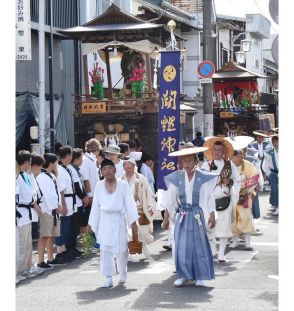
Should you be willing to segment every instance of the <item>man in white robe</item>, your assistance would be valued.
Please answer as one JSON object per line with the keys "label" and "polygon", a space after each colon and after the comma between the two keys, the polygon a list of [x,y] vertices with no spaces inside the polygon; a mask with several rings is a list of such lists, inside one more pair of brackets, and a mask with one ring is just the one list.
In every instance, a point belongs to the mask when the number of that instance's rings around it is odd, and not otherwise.
{"label": "man in white robe", "polygon": [[104,159],[101,164],[101,170],[104,180],[97,183],[94,193],[92,207],[89,219],[89,227],[95,234],[97,242],[100,244],[100,270],[105,279],[102,287],[108,288],[113,286],[112,276],[116,274],[115,260],[116,258],[117,269],[120,276],[119,283],[125,283],[127,279],[128,243],[128,237],[127,226],[130,226],[134,232],[138,230],[137,223],[138,215],[135,201],[127,182],[121,180],[115,177],[116,170],[113,162],[108,159]]}
{"label": "man in white robe", "polygon": [[[216,201],[217,216],[216,226],[212,231],[213,233],[210,241],[213,255],[215,252],[215,238],[219,238],[218,262],[225,262],[226,260],[224,255],[226,247],[228,243],[228,238],[233,237],[232,228],[232,216],[233,210],[238,201],[241,184],[240,177],[237,169],[233,163],[229,160],[233,155],[233,148],[231,144],[224,139],[217,137],[211,137],[205,141],[204,146],[210,149],[203,154],[209,160],[202,165],[201,169],[207,171],[217,174],[219,178],[218,182],[214,190],[214,194]],[[222,174],[225,165],[230,167],[226,177],[222,179]],[[223,206],[219,208],[217,202],[221,202],[227,199],[227,207]]]}

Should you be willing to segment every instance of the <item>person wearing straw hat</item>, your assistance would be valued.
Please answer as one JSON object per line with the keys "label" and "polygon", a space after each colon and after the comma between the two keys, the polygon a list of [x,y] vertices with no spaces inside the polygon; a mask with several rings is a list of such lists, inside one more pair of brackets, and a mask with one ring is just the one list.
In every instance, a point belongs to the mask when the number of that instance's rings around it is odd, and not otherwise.
{"label": "person wearing straw hat", "polygon": [[248,161],[244,159],[244,154],[243,149],[249,145],[248,137],[244,136],[237,136],[232,143],[234,150],[234,155],[232,161],[238,169],[240,175],[241,181],[241,188],[239,196],[239,200],[234,210],[235,217],[233,225],[233,233],[234,235],[232,241],[231,248],[236,248],[239,244],[239,235],[242,234],[244,235],[245,243],[245,248],[251,251],[250,236],[252,233],[256,233],[253,221],[252,208],[252,202],[255,195],[255,188],[258,183],[259,177],[259,172],[255,166]]}
{"label": "person wearing straw hat", "polygon": [[152,243],[154,239],[152,234],[153,228],[153,220],[156,210],[156,203],[154,199],[152,191],[145,176],[135,171],[136,165],[136,161],[131,157],[125,157],[123,166],[126,173],[122,176],[122,180],[127,182],[132,192],[136,203],[139,216],[138,223],[139,242],[141,240],[143,247],[143,252],[146,258],[151,256],[148,244]]}
{"label": "person wearing straw hat", "polygon": [[123,166],[124,161],[119,158],[124,155],[119,151],[121,151],[119,146],[112,144],[110,144],[105,151],[105,153],[106,157],[110,159],[115,165],[116,171],[116,175],[115,173],[116,178],[121,178],[124,174],[125,172]]}
{"label": "person wearing straw hat", "polygon": [[270,199],[270,204],[275,207],[275,211],[271,214],[276,215],[280,214],[279,213],[279,193],[278,184],[279,178],[278,180],[279,170],[279,160],[278,145],[279,143],[278,134],[274,134],[271,138],[271,143],[272,141],[273,148],[265,154],[265,156],[263,164],[263,169],[269,180],[271,188]]}
{"label": "person wearing straw hat", "polygon": [[208,150],[204,152],[204,156],[208,161],[202,165],[201,169],[207,171],[212,172],[218,175],[219,179],[214,191],[217,215],[218,216],[215,227],[210,234],[210,242],[213,254],[215,254],[215,238],[219,238],[218,262],[226,262],[224,253],[229,239],[233,236],[232,229],[232,212],[238,201],[240,188],[241,187],[240,176],[237,169],[234,164],[230,161],[234,152],[232,145],[226,139],[219,137],[211,137],[205,141],[204,146],[208,148]]}
{"label": "person wearing straw hat", "polygon": [[251,143],[250,142],[249,148],[253,149],[257,151],[258,151],[258,158],[261,160],[263,160],[265,151],[270,149],[271,147],[269,143],[270,142],[265,141],[265,138],[269,138],[268,132],[260,130],[255,130],[257,131],[253,131],[253,133],[256,137],[256,140]]}
{"label": "person wearing straw hat", "polygon": [[253,133],[256,137],[256,140],[250,143],[249,146],[250,149],[253,149],[258,152],[258,163],[261,169],[263,175],[265,178],[265,175],[262,169],[262,165],[264,158],[265,152],[269,151],[271,148],[270,142],[265,140],[269,138],[268,132],[260,130],[255,130],[257,131],[253,131]]}
{"label": "person wearing straw hat", "polygon": [[137,223],[138,215],[135,201],[127,182],[126,182],[115,177],[116,170],[115,165],[110,159],[104,159],[101,163],[101,171],[104,179],[97,183],[94,193],[93,202],[88,224],[90,229],[95,233],[96,239],[100,246],[100,270],[105,279],[102,288],[108,288],[113,286],[113,282],[112,278],[116,273],[116,265],[120,276],[119,283],[124,284],[127,279],[128,245],[128,236],[127,227],[129,226],[135,231],[137,231]]}
{"label": "person wearing straw hat", "polygon": [[213,261],[213,257],[207,234],[207,228],[212,229],[215,225],[215,207],[214,190],[217,180],[217,176],[213,174],[199,170],[196,167],[198,160],[197,153],[206,151],[208,148],[200,147],[188,147],[178,151],[170,153],[169,156],[173,156],[182,157],[183,169],[174,172],[164,177],[164,179],[167,189],[164,193],[164,198],[162,202],[166,209],[165,217],[163,225],[166,229],[170,223],[168,217],[175,219],[175,232],[174,236],[175,242],[175,261],[176,271],[179,278],[173,283],[177,287],[187,285],[204,286],[204,280],[210,280],[215,278]]}

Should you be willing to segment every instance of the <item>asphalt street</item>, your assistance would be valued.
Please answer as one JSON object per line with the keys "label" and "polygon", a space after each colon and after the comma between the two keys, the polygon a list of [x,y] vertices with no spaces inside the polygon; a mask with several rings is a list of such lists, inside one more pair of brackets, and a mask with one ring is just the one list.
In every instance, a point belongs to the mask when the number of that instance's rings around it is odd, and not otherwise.
{"label": "asphalt street", "polygon": [[278,310],[278,217],[271,215],[268,202],[269,192],[260,194],[261,218],[256,225],[260,232],[251,238],[253,249],[252,251],[245,250],[242,242],[237,250],[230,250],[227,246],[226,257],[229,261],[225,263],[219,263],[215,261],[216,280],[205,282],[206,286],[202,288],[191,286],[176,288],[172,284],[177,278],[170,252],[161,248],[166,238],[165,231],[160,228],[161,221],[155,221],[155,240],[150,246],[153,258],[145,259],[143,255],[135,255],[134,262],[128,262],[128,280],[125,286],[118,285],[118,276],[114,277],[114,287],[110,289],[99,288],[104,280],[99,271],[99,254],[95,254],[90,257],[78,259],[64,266],[57,267],[39,276],[23,281],[16,286],[16,311],[33,311],[37,310],[56,311],[78,311],[101,310],[105,311],[120,310],[180,310],[184,309],[210,311],[267,311]]}

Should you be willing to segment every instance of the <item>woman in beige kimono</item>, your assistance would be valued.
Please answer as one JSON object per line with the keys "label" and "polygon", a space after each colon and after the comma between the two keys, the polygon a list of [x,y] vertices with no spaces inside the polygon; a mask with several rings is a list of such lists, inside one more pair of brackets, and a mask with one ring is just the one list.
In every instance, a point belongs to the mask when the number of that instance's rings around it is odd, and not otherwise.
{"label": "woman in beige kimono", "polygon": [[150,257],[150,251],[147,245],[153,242],[153,235],[151,234],[153,231],[153,221],[154,215],[156,211],[156,203],[149,184],[147,180],[143,175],[136,172],[135,170],[136,164],[135,160],[131,157],[126,157],[123,165],[125,172],[121,179],[127,181],[135,199],[139,216],[138,223],[138,227],[139,239],[143,244],[143,252],[146,257]]}
{"label": "woman in beige kimono", "polygon": [[253,164],[248,161],[244,159],[242,150],[235,150],[232,160],[235,165],[240,173],[241,183],[241,189],[240,191],[239,200],[235,209],[235,220],[233,224],[233,242],[230,248],[236,248],[238,245],[238,236],[243,233],[245,240],[245,249],[251,249],[250,238],[251,234],[255,233],[255,229],[253,220],[252,211],[251,212],[253,199],[256,194],[254,189],[258,183],[259,176],[259,172]]}

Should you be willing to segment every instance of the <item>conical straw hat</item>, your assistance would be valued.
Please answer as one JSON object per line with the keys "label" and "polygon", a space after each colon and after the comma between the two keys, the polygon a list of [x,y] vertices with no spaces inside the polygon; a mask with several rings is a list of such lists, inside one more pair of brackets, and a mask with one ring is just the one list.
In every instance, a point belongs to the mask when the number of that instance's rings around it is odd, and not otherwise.
{"label": "conical straw hat", "polygon": [[240,150],[245,148],[248,147],[249,144],[254,141],[254,138],[250,136],[236,136],[232,139],[231,137],[226,137],[225,140],[227,140],[232,145],[234,150]]}
{"label": "conical straw hat", "polygon": [[266,131],[260,130],[255,130],[257,131],[253,131],[253,134],[257,136],[261,136],[267,138],[269,137],[268,133]]}
{"label": "conical straw hat", "polygon": [[214,137],[209,137],[205,142],[203,146],[208,148],[208,150],[204,152],[204,156],[210,161],[213,160],[213,148],[214,144],[218,141],[222,142],[225,148],[224,155],[224,159],[227,160],[232,158],[234,153],[234,150],[230,142],[225,139],[221,137],[217,137],[213,136]]}
{"label": "conical straw hat", "polygon": [[202,147],[186,147],[188,148],[184,148],[178,151],[173,152],[167,155],[172,156],[178,157],[183,156],[194,154],[196,154],[208,150],[208,148]]}

